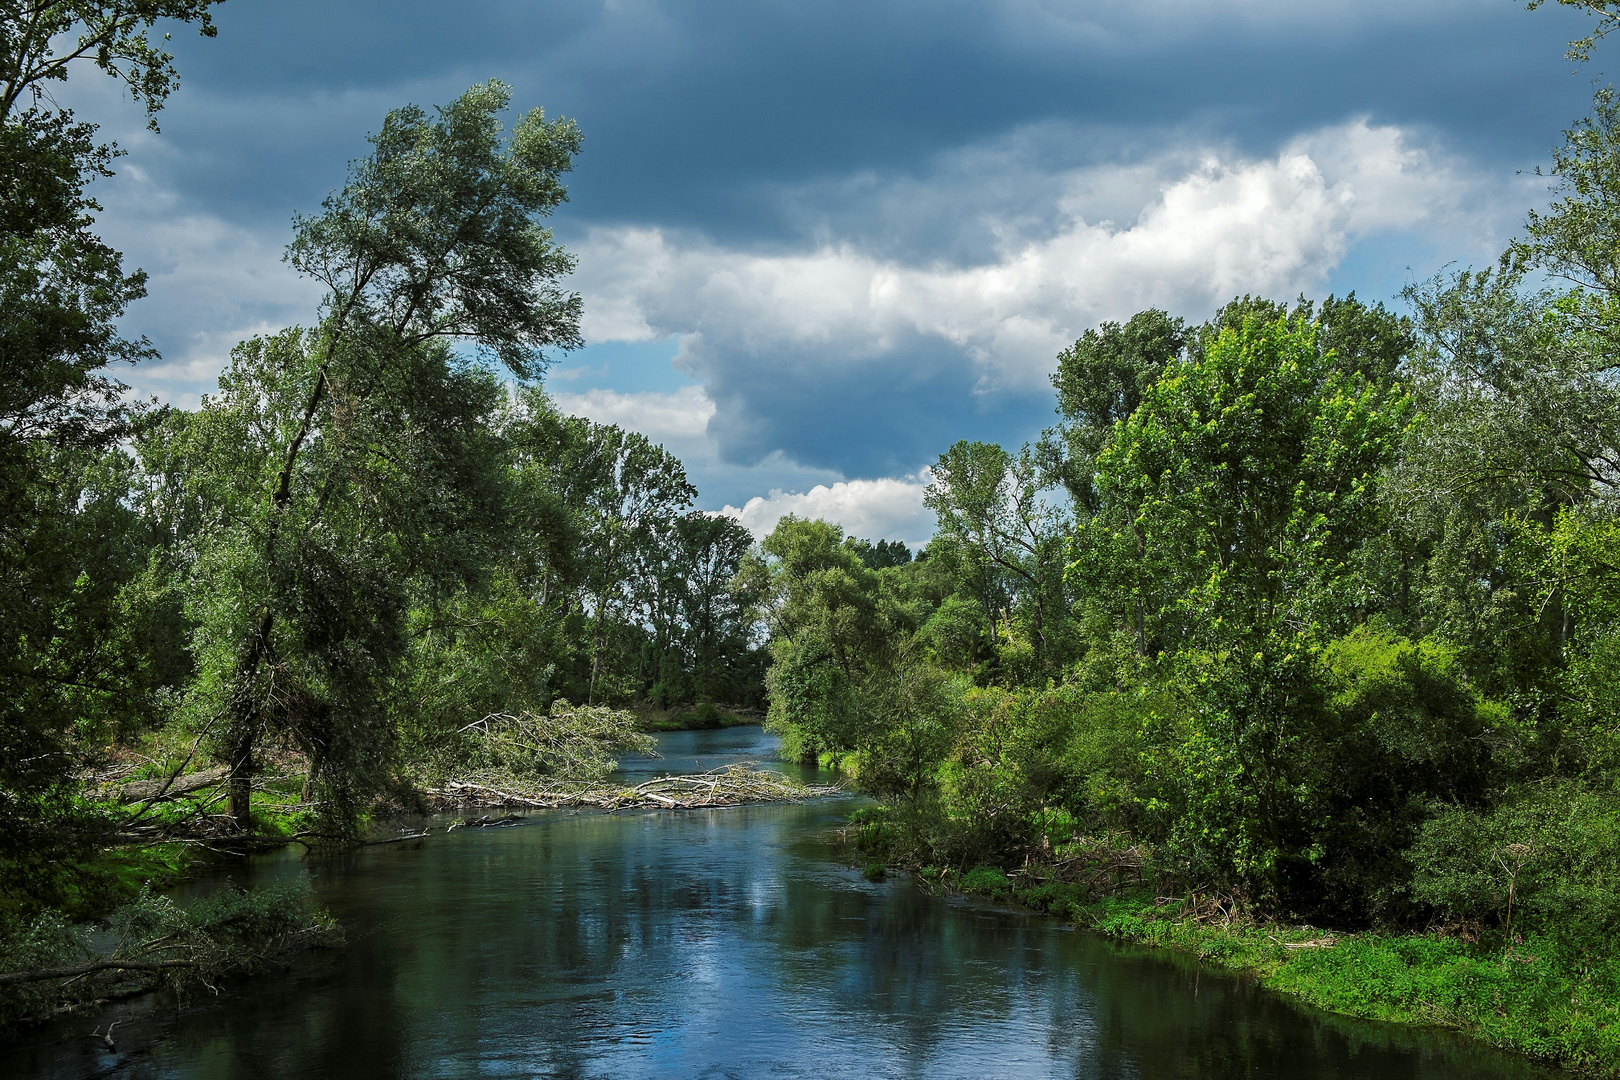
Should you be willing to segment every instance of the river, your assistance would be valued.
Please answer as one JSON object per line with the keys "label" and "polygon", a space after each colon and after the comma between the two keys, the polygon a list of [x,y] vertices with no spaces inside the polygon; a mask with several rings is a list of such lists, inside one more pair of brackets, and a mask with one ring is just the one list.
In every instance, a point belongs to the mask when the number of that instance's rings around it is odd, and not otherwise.
{"label": "river", "polygon": [[[289,874],[311,874],[320,899],[345,924],[349,944],[278,974],[234,982],[222,996],[175,1011],[148,1001],[120,1007],[117,1054],[85,1036],[95,1020],[60,1025],[0,1054],[0,1076],[174,1078],[664,1078],[1030,1078],[1478,1080],[1560,1076],[1445,1033],[1343,1020],[1298,1007],[1244,980],[1218,975],[1176,956],[1121,946],[1048,920],[958,897],[936,897],[903,874],[875,884],[836,860],[830,836],[848,804],[833,801],[701,811],[534,814],[515,827],[461,830],[414,841],[307,859],[291,852],[259,859],[235,875],[243,884]],[[626,772],[685,771],[769,756],[773,743],[755,727],[660,735],[663,760],[623,762]]]}

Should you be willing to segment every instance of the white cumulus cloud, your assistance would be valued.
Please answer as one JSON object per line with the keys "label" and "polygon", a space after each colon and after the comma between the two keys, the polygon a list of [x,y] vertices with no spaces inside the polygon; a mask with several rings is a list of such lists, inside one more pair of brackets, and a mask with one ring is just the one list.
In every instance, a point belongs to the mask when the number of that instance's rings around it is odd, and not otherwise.
{"label": "white cumulus cloud", "polygon": [[715,406],[701,386],[694,385],[680,388],[673,392],[623,392],[595,387],[579,393],[553,390],[551,396],[558,409],[570,415],[581,416],[602,424],[612,424],[638,432],[663,445],[689,463],[705,462],[715,457],[715,451],[707,433],[708,422],[715,412]]}
{"label": "white cumulus cloud", "polygon": [[841,481],[797,493],[772,490],[768,496],[754,496],[741,507],[726,505],[721,512],[736,519],[760,539],[769,533],[783,517],[790,514],[803,518],[830,520],[842,526],[847,534],[869,539],[901,539],[915,547],[924,544],[934,533],[934,515],[922,504],[929,477],[925,471],[914,476],[865,480]]}
{"label": "white cumulus cloud", "polygon": [[701,386],[692,385],[670,393],[654,392],[626,392],[597,388],[578,393],[559,391],[551,395],[561,410],[572,415],[583,416],[599,423],[612,424],[638,431],[656,440],[697,438],[703,435],[715,408]]}
{"label": "white cumulus cloud", "polygon": [[[923,337],[949,344],[977,365],[984,386],[1039,384],[1058,350],[1099,321],[1157,305],[1198,318],[1240,292],[1286,297],[1319,289],[1355,242],[1382,232],[1454,233],[1471,248],[1496,241],[1504,199],[1399,128],[1356,121],[1299,137],[1269,160],[1179,152],[1154,166],[1128,165],[1079,168],[1066,177],[1061,226],[1050,235],[1025,240],[1013,229],[993,259],[978,265],[917,265],[874,256],[849,243],[828,242],[810,251],[760,254],[682,240],[651,227],[596,229],[580,248],[585,310],[602,312],[592,328],[600,338],[627,340],[682,333],[685,370],[723,384],[732,365],[770,366],[777,351],[824,350],[827,365],[883,362],[899,342]],[[1117,205],[1122,184],[1138,184],[1140,210],[1131,221],[1087,217],[1100,192]]]}

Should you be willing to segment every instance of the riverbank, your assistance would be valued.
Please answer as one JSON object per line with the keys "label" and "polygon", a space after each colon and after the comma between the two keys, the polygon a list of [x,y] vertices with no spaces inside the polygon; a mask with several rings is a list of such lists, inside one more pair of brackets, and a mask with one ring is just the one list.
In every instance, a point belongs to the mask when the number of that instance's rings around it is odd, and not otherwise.
{"label": "riverbank", "polygon": [[[1532,1065],[1446,1033],[1311,1016],[1244,980],[1197,975],[1195,966],[1005,910],[943,900],[905,879],[872,884],[842,863],[829,835],[849,812],[848,802],[816,802],[676,813],[534,813],[522,827],[459,828],[450,836],[310,856],[307,866],[320,900],[351,932],[342,950],[306,955],[288,972],[233,983],[180,1013],[158,1000],[129,1002],[39,1030],[0,1048],[0,1075],[26,1080],[61,1080],[131,1069],[152,1080],[205,1076],[222,1061],[259,1061],[267,1074],[291,1076],[410,1074],[428,1061],[444,1072],[549,1076],[561,1072],[644,1080],[679,1074],[870,1080],[923,1076],[945,1080],[1101,1075],[1230,1080],[1553,1080]],[[230,874],[244,887],[306,875],[301,852],[248,859]],[[117,1056],[87,1034],[116,1020]]]}
{"label": "riverbank", "polygon": [[[212,990],[224,975],[249,975],[276,965],[295,952],[342,943],[339,924],[314,903],[307,882],[242,892],[229,887],[183,906],[163,894],[188,878],[217,873],[250,852],[263,852],[291,843],[361,848],[425,839],[430,829],[365,841],[289,833],[140,841],[105,849],[73,869],[79,883],[69,903],[24,915],[20,896],[0,906],[0,1035],[18,1032],[54,1017],[93,1012],[108,1003],[166,989],[183,1001],[200,987]],[[491,783],[457,782],[425,792],[430,807],[437,810],[494,807],[513,809],[707,809],[765,804],[794,804],[841,793],[838,785],[808,784],[777,771],[735,763],[703,773],[655,777],[636,784],[576,784],[553,788],[510,777],[490,777]],[[520,814],[495,819],[456,817],[439,834],[469,827],[520,824]],[[212,797],[200,783],[180,795],[206,806]],[[197,824],[202,814],[173,809],[183,822]]]}
{"label": "riverbank", "polygon": [[1038,866],[1013,875],[982,865],[964,873],[923,867],[917,874],[931,886],[1009,902],[1118,940],[1180,951],[1222,970],[1249,975],[1269,989],[1324,1010],[1361,1019],[1452,1029],[1495,1046],[1594,1076],[1620,1077],[1620,957],[1575,953],[1538,934],[1504,945],[1437,934],[1340,933],[1315,927],[1248,921],[1214,898],[1157,898],[1148,890],[1101,898],[1082,885],[1051,879]]}
{"label": "riverbank", "polygon": [[647,733],[679,731],[719,730],[728,728],[760,725],[763,718],[758,710],[701,703],[694,706],[668,709],[638,708],[634,710],[640,730]]}

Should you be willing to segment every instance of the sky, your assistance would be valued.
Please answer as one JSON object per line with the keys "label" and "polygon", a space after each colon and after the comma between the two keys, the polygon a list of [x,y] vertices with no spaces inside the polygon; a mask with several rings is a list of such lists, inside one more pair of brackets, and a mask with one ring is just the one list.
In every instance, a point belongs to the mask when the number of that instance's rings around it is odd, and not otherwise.
{"label": "sky", "polygon": [[1607,55],[1576,72],[1563,48],[1589,28],[1577,13],[1502,0],[982,0],[972,3],[865,0],[557,0],[230,0],[217,10],[218,38],[172,28],[180,85],[152,134],[112,81],[84,67],[57,96],[126,150],[115,178],[97,183],[102,233],[151,279],[125,323],[162,352],[124,376],[139,393],[195,408],[239,339],[314,319],[321,292],[280,261],[294,214],[316,212],[392,107],[441,104],[490,77],[510,83],[516,107],[576,118],[586,136],[565,204],[549,224],[579,262],[571,286],[584,298],[584,349],[555,356],[546,387],[563,410],[639,430],[681,456],[707,510],[730,512],[761,534],[785,513],[832,518],[860,537],[927,541],[934,523],[922,500],[929,464],[958,438],[1020,444],[1056,422],[1049,378],[1058,352],[1089,328],[1155,306],[1199,322],[1232,296],[1356,295],[1398,307],[1404,285],[1495,258],[1548,188],[1533,171],[1587,106]]}

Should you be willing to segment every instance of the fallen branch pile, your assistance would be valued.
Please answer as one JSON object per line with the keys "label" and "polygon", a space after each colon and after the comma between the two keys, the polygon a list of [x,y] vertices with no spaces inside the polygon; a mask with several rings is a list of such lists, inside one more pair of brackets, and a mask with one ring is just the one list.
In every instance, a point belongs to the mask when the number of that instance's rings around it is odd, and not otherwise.
{"label": "fallen branch pile", "polygon": [[1224,927],[1249,921],[1244,898],[1235,891],[1226,893],[1216,890],[1205,892],[1193,892],[1187,897],[1160,896],[1155,899],[1155,907],[1174,909],[1174,919],[1209,925],[1219,922]]}
{"label": "fallen branch pile", "polygon": [[1050,861],[1050,872],[1056,880],[1082,885],[1096,895],[1114,895],[1143,884],[1147,853],[1139,846],[1115,847],[1105,839],[1077,838],[1064,848],[1064,856]]}
{"label": "fallen branch pile", "polygon": [[776,771],[757,768],[750,764],[737,764],[705,773],[661,777],[630,787],[606,784],[522,781],[510,776],[479,775],[463,780],[448,781],[443,787],[427,789],[426,795],[440,808],[464,807],[595,808],[613,811],[639,807],[670,808],[704,808],[767,802],[797,802],[840,793],[839,785],[806,785]]}
{"label": "fallen branch pile", "polygon": [[342,943],[342,931],[329,914],[316,906],[306,880],[243,891],[227,886],[182,908],[170,898],[145,892],[113,912],[108,921],[113,941],[110,951],[94,951],[88,931],[49,911],[0,941],[0,1024],[30,1023],[164,986],[184,997],[202,991],[215,991],[223,976],[262,970],[284,964],[297,952]]}

